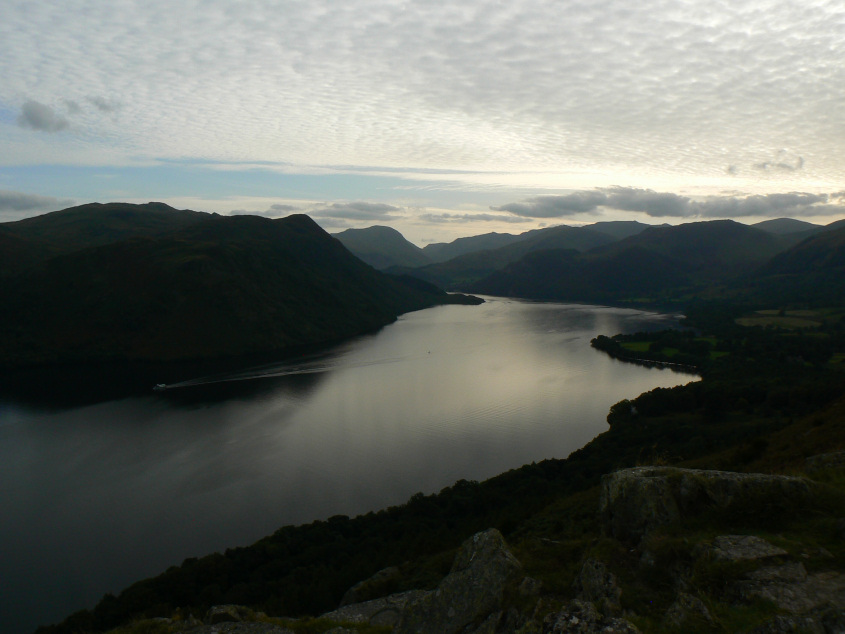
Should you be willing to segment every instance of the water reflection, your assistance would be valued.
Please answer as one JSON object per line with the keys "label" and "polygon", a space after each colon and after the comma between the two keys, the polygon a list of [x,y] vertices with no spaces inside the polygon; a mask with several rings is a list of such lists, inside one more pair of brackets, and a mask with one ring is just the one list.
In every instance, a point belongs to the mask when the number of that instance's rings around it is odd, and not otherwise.
{"label": "water reflection", "polygon": [[667,370],[648,369],[617,362],[588,347],[594,335],[666,327],[667,317],[617,309],[492,300],[481,306],[446,306],[409,314],[383,330],[321,354],[222,372],[199,372],[170,379],[181,387],[113,400],[47,409],[16,401],[0,401],[0,487],[6,516],[15,520],[0,524],[0,590],[5,598],[0,619],[11,633],[33,628],[32,618],[51,621],[94,602],[103,594],[193,556],[251,542],[282,526],[340,514],[352,515],[401,503],[417,491],[434,492],[460,479],[481,480],[531,461],[564,457],[607,428],[605,417],[611,404],[655,387],[682,384],[694,378]]}

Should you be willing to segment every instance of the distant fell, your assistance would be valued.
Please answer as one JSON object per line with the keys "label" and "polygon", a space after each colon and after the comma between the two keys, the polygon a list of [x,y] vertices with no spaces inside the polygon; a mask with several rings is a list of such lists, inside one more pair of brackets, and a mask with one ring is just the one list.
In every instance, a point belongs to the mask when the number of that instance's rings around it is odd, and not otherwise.
{"label": "distant fell", "polygon": [[603,233],[619,240],[638,234],[654,225],[641,223],[637,221],[603,221],[583,226],[586,228]]}
{"label": "distant fell", "polygon": [[432,262],[423,250],[406,240],[401,233],[389,227],[383,226],[373,226],[365,229],[349,229],[333,235],[338,240],[355,255],[368,264],[379,270],[383,270],[393,266],[410,267],[420,267]]}
{"label": "distant fell", "polygon": [[786,248],[784,242],[767,232],[730,220],[715,220],[689,223],[673,226],[651,227],[640,233],[605,247],[604,252],[618,252],[634,245],[684,263],[691,268],[699,280],[722,279],[749,272]]}
{"label": "distant fell", "polygon": [[779,218],[759,222],[751,225],[750,226],[778,235],[798,233],[801,232],[815,232],[820,231],[824,228],[820,225],[790,218]]}
{"label": "distant fell", "polygon": [[497,249],[518,242],[527,238],[527,234],[517,235],[493,232],[475,236],[459,238],[450,243],[436,243],[427,245],[422,249],[432,262],[437,263],[444,262],[474,252]]}
{"label": "distant fell", "polygon": [[756,301],[775,306],[798,304],[817,306],[834,305],[840,303],[845,295],[845,225],[837,229],[823,231],[806,239],[799,244],[775,256],[755,273],[749,282],[750,294]]}
{"label": "distant fell", "polygon": [[404,272],[451,290],[461,290],[472,287],[474,283],[532,252],[550,249],[573,249],[577,251],[586,251],[595,247],[613,242],[614,238],[606,234],[584,227],[573,227],[559,226],[526,232],[520,240],[495,249],[467,253],[451,260]]}
{"label": "distant fell", "polygon": [[633,236],[580,253],[557,249],[532,253],[468,287],[471,292],[524,297],[536,299],[578,301],[658,303],[748,274],[784,249],[784,244],[776,236],[732,221],[709,221],[673,226],[651,227]]}

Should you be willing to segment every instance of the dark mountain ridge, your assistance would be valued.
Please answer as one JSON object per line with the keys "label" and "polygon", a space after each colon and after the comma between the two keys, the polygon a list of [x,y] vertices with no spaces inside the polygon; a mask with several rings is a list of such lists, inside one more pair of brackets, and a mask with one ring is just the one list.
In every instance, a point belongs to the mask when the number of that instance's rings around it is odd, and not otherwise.
{"label": "dark mountain ridge", "polygon": [[616,239],[604,233],[583,227],[571,227],[563,225],[545,229],[526,232],[520,240],[495,249],[470,252],[447,261],[415,269],[390,269],[390,272],[402,272],[425,280],[450,290],[472,287],[473,284],[496,271],[532,252],[550,249],[573,249],[581,252],[612,242]]}
{"label": "dark mountain ridge", "polygon": [[395,266],[410,267],[418,267],[432,263],[429,258],[422,250],[405,239],[399,232],[392,228],[384,226],[373,226],[365,229],[350,229],[332,235],[337,239],[349,250],[360,259],[377,269],[382,270]]}
{"label": "dark mountain ridge", "polygon": [[506,246],[527,238],[526,234],[517,235],[492,232],[485,234],[459,238],[449,243],[433,243],[423,247],[423,252],[435,263],[445,262],[459,256],[474,252],[491,250]]}
{"label": "dark mountain ridge", "polygon": [[[252,216],[221,216],[171,210],[165,206],[116,206],[85,209],[82,223],[78,207],[27,222],[24,231],[50,245],[50,254],[23,271],[5,277],[0,284],[0,359],[5,367],[98,361],[166,361],[228,357],[279,351],[298,346],[332,342],[379,328],[403,313],[437,304],[466,301],[430,286],[412,285],[380,273],[357,259],[306,215],[274,220]],[[140,218],[137,232],[132,230],[134,219]],[[72,237],[64,243],[58,238],[64,234]]]}
{"label": "dark mountain ridge", "polygon": [[152,237],[187,227],[206,219],[210,214],[188,210],[178,210],[158,201],[145,204],[115,203],[91,203],[0,225],[5,232],[34,244],[40,244],[51,253],[75,251],[85,247],[100,246],[131,237]]}
{"label": "dark mountain ridge", "polygon": [[672,295],[724,282],[752,272],[784,248],[784,244],[778,237],[733,221],[724,220],[692,223],[674,226],[651,227],[633,236],[577,254],[562,250],[538,251],[466,287],[473,292],[497,295],[511,295],[536,299],[599,302],[633,300],[660,302]]}

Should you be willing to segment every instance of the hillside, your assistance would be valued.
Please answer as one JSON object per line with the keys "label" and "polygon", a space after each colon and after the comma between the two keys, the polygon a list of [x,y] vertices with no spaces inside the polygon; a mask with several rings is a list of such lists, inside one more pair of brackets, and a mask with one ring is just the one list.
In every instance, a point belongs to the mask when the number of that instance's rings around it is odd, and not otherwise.
{"label": "hillside", "polygon": [[387,269],[394,266],[405,267],[417,267],[426,265],[432,262],[423,250],[409,242],[397,230],[383,226],[373,226],[365,229],[349,229],[333,235],[337,239],[350,251],[361,260],[379,270]]}
{"label": "hillside", "polygon": [[614,302],[629,300],[660,303],[698,289],[724,283],[753,271],[785,248],[783,242],[771,234],[731,221],[710,221],[671,226],[652,227],[627,238],[577,254],[570,251],[556,250],[534,253],[467,287],[473,292],[551,300]]}
{"label": "hillside", "polygon": [[836,304],[845,296],[845,226],[818,233],[774,257],[752,275],[743,288],[743,292],[753,297],[755,301],[782,306],[789,303],[801,303],[813,306]]}
{"label": "hillside", "polygon": [[94,203],[74,207],[18,221],[0,224],[3,232],[34,245],[39,245],[45,255],[72,252],[85,248],[109,244],[130,238],[153,237],[188,227],[206,219],[210,214],[187,210],[177,210],[163,203],[152,202],[145,204],[113,203],[102,204]]}
{"label": "hillside", "polygon": [[[519,242],[528,241],[534,244],[527,250],[535,250],[539,248],[575,248],[583,251],[584,245],[573,243],[541,246],[545,240],[559,232],[560,226],[527,231],[517,235],[511,234],[491,233],[457,239],[450,243],[438,243],[426,245],[422,251],[435,263],[442,263],[464,255],[484,251],[493,251]],[[614,241],[638,234],[650,226],[636,221],[603,221],[578,227],[603,234]]]}
{"label": "hillside", "polygon": [[394,320],[398,314],[440,303],[463,301],[438,289],[385,276],[357,259],[306,216],[294,216],[278,220],[247,216],[227,217],[143,206],[109,205],[93,209],[76,208],[11,225],[13,232],[39,242],[41,261],[0,282],[0,355],[4,368],[70,362],[204,359],[283,351],[294,346],[331,342],[378,328]]}
{"label": "hillside", "polygon": [[435,263],[445,262],[460,256],[479,251],[491,250],[512,244],[526,238],[526,234],[517,235],[496,233],[494,232],[475,236],[459,238],[449,243],[433,243],[423,247],[423,251],[430,260]]}
{"label": "hillside", "polygon": [[414,276],[450,290],[459,290],[472,287],[476,282],[531,253],[549,249],[573,249],[579,251],[584,251],[613,242],[616,239],[607,234],[583,227],[558,226],[545,229],[530,231],[521,235],[520,240],[495,249],[470,252],[447,261],[414,269],[391,269],[391,272],[399,272]]}

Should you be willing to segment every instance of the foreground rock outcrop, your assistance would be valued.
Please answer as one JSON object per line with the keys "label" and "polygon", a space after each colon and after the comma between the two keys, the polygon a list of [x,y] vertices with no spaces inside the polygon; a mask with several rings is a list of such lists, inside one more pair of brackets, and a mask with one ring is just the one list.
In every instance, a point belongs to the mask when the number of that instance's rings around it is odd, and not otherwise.
{"label": "foreground rock outcrop", "polygon": [[[598,504],[600,512],[573,532],[561,532],[560,541],[542,537],[521,541],[518,551],[537,578],[528,576],[499,531],[491,528],[473,535],[459,547],[450,571],[433,590],[389,591],[402,587],[402,568],[386,568],[349,589],[338,608],[315,619],[274,619],[241,606],[222,605],[211,608],[201,622],[194,618],[159,619],[154,625],[161,634],[292,634],[295,630],[326,634],[359,634],[376,631],[404,634],[637,634],[641,632],[750,632],[754,634],[845,634],[845,572],[841,563],[845,554],[837,528],[844,499],[825,485],[803,478],[658,467],[642,467],[609,474],[603,480]],[[774,512],[781,523],[769,522]]]}
{"label": "foreground rock outcrop", "polygon": [[522,566],[509,550],[500,532],[494,528],[473,536],[462,545],[455,559],[451,570],[434,591],[428,592],[409,602],[405,607],[394,631],[398,634],[478,634],[495,632],[502,614],[504,593],[507,585],[521,577]]}
{"label": "foreground rock outcrop", "polygon": [[729,517],[765,517],[797,512],[812,505],[813,483],[803,478],[774,475],[697,470],[668,467],[638,467],[615,472],[602,477],[600,509],[604,529],[608,535],[620,540],[636,544],[654,530],[678,522],[684,516],[692,516],[703,512],[724,514]]}

